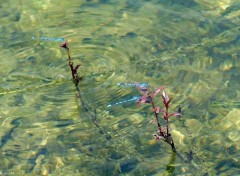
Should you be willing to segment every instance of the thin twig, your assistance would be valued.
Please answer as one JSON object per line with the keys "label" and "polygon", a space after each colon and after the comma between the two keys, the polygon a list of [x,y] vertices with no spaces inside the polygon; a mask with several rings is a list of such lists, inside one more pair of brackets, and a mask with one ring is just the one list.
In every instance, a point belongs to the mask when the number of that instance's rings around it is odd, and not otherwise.
{"label": "thin twig", "polygon": [[78,96],[78,100],[79,99],[82,106],[84,110],[88,115],[91,120],[94,124],[98,130],[100,134],[104,134],[107,140],[110,140],[111,138],[111,136],[100,127],[96,121],[97,114],[95,109],[92,110],[83,99],[84,98],[80,95],[82,94],[80,89],[78,85],[80,80],[82,80],[82,77],[78,75],[78,69],[80,66],[80,64],[78,64],[75,67],[70,54],[70,50],[68,46],[68,42],[65,42],[59,46],[63,47],[62,48],[66,49],[68,57],[68,64],[70,68],[73,82],[74,82]]}

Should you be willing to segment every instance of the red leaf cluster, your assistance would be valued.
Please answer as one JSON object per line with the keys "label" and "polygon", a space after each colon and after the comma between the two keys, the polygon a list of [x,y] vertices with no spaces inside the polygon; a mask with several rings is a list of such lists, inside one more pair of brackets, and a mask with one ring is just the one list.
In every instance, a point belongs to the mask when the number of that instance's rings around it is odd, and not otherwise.
{"label": "red leaf cluster", "polygon": [[70,49],[68,47],[68,42],[66,41],[59,46],[66,49]]}

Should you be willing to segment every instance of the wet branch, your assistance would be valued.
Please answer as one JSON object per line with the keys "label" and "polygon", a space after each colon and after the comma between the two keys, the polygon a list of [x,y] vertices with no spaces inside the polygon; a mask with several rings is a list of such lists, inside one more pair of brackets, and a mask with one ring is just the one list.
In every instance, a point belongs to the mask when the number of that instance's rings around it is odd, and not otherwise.
{"label": "wet branch", "polygon": [[78,96],[78,100],[79,99],[82,106],[84,110],[87,114],[91,120],[98,130],[100,134],[104,134],[104,135],[108,141],[109,139],[110,141],[111,137],[108,133],[104,132],[103,128],[99,126],[99,125],[96,120],[97,114],[95,109],[90,108],[87,103],[83,99],[81,91],[78,85],[79,83],[83,78],[82,76],[79,76],[78,71],[80,64],[79,64],[75,66],[74,65],[73,61],[70,54],[70,50],[68,46],[68,42],[64,42],[64,43],[60,45],[63,48],[67,51],[68,60],[68,64],[70,68],[73,82],[74,82]]}
{"label": "wet branch", "polygon": [[[150,92],[147,87],[141,86],[137,86],[138,90],[143,93],[143,95],[138,101],[138,103],[139,107],[142,103],[146,103],[151,104],[153,112],[154,112],[155,121],[157,125],[157,132],[154,136],[156,140],[163,140],[169,144],[174,152],[176,152],[176,150],[174,142],[170,132],[169,133],[169,129],[168,118],[172,116],[180,116],[182,115],[180,111],[169,114],[169,108],[172,98],[169,98],[167,92],[166,94],[165,88],[166,87],[162,86],[154,91],[155,92]],[[160,106],[155,106],[153,98],[160,92],[162,92],[161,97],[162,95],[162,101],[164,105],[164,108],[160,108]],[[160,122],[159,119],[159,114],[161,113],[165,121],[165,123],[166,127],[163,127]]]}

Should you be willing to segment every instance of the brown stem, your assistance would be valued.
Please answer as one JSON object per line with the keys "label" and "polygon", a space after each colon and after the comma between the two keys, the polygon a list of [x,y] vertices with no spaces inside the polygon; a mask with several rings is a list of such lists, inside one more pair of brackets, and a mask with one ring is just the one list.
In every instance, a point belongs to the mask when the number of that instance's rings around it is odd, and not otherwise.
{"label": "brown stem", "polygon": [[[157,113],[154,111],[156,121],[157,121],[158,128],[160,129],[161,128],[161,124],[159,122],[158,113]],[[155,106],[153,100],[151,96],[149,96],[149,98],[151,102],[152,108],[155,109]]]}
{"label": "brown stem", "polygon": [[[176,152],[176,148],[175,147],[174,142],[170,133],[169,132],[168,125],[169,127],[168,122],[168,108],[166,108],[166,117],[165,121],[166,121],[167,134],[164,134],[164,132],[162,132],[161,125],[159,121],[158,113],[154,111],[155,118],[157,122],[158,129],[161,136],[164,137],[165,141],[169,144],[170,144],[173,152]],[[148,98],[149,98],[153,109],[155,109],[155,105],[154,104],[153,99],[149,94]]]}
{"label": "brown stem", "polygon": [[[154,111],[154,113],[157,124],[160,135],[164,137],[164,133],[162,132],[161,125],[159,121],[158,113]],[[154,104],[153,99],[149,94],[149,98],[151,102],[152,108],[155,109],[155,105]]]}
{"label": "brown stem", "polygon": [[166,108],[166,125],[167,131],[167,135],[169,135],[169,131],[168,122],[168,108]]}
{"label": "brown stem", "polygon": [[168,133],[167,138],[167,142],[170,144],[173,151],[176,152],[176,150],[173,139],[170,133],[169,135]]}
{"label": "brown stem", "polygon": [[84,110],[87,114],[95,126],[98,130],[98,131],[100,134],[104,134],[104,135],[108,141],[109,140],[111,139],[111,137],[105,130],[104,132],[104,128],[103,128],[97,124],[96,120],[97,116],[97,113],[95,109],[93,109],[84,101],[82,96],[81,93],[79,86],[76,86],[77,94],[78,92],[78,97]]}
{"label": "brown stem", "polygon": [[168,116],[168,107],[166,107],[166,120],[164,121],[166,121],[167,135],[165,139],[167,140],[167,141],[171,146],[173,151],[176,152],[176,151],[173,139],[170,133],[169,132]]}
{"label": "brown stem", "polygon": [[74,65],[72,59],[70,55],[70,50],[67,45],[67,42],[66,42],[62,44],[61,47],[66,49],[68,57],[68,64],[71,70],[72,77],[73,81],[75,84],[76,89],[78,94],[78,99],[79,99],[82,106],[85,111],[96,127],[98,129],[99,133],[104,134],[107,140],[110,140],[111,138],[111,137],[108,133],[104,131],[104,129],[97,124],[96,119],[97,114],[96,110],[91,108],[91,107],[87,105],[83,99],[82,95],[81,97],[81,92],[79,87],[78,85],[79,81],[83,78],[78,76],[77,70],[80,65],[77,65],[74,69]]}
{"label": "brown stem", "polygon": [[74,67],[72,59],[70,55],[70,51],[68,47],[66,48],[65,48],[67,52],[68,58],[68,64],[71,70],[71,73],[73,81],[75,84],[75,86],[77,86],[79,82],[79,81],[81,78],[82,77],[78,77],[77,69],[76,71],[74,68]]}

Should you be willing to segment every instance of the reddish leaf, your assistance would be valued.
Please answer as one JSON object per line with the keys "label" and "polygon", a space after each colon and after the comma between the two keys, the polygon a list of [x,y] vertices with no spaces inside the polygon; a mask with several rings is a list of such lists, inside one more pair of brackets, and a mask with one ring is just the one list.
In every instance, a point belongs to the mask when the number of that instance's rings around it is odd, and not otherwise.
{"label": "reddish leaf", "polygon": [[163,102],[166,108],[166,106],[167,102],[164,96],[162,95]]}
{"label": "reddish leaf", "polygon": [[162,109],[158,106],[159,107],[156,107],[152,110],[157,113],[164,112],[165,114],[166,111]]}
{"label": "reddish leaf", "polygon": [[167,113],[165,111],[163,114],[163,117],[166,121],[168,118]]}
{"label": "reddish leaf", "polygon": [[169,108],[169,105],[172,99],[171,97],[169,100],[169,97],[165,90],[163,90],[162,96],[163,102],[166,108]]}
{"label": "reddish leaf", "polygon": [[168,115],[168,117],[173,116],[179,117],[183,115],[182,114],[177,112],[173,112],[175,113],[170,113],[172,114]]}
{"label": "reddish leaf", "polygon": [[160,109],[159,105],[158,107],[156,107],[152,110],[156,113],[159,113],[161,109]]}
{"label": "reddish leaf", "polygon": [[153,97],[155,97],[160,91],[165,89],[167,87],[165,86],[161,86],[155,90],[152,96]]}
{"label": "reddish leaf", "polygon": [[[77,69],[79,68],[80,64],[74,67],[76,68],[73,69],[72,70],[72,71],[74,75],[77,74]],[[72,64],[72,69],[73,67],[73,66]]]}
{"label": "reddish leaf", "polygon": [[172,99],[171,97],[168,102],[166,104],[166,108],[169,108],[169,105]]}
{"label": "reddish leaf", "polygon": [[70,49],[68,47],[68,42],[66,41],[59,46],[66,49]]}
{"label": "reddish leaf", "polygon": [[75,67],[76,72],[81,65],[79,64],[75,66]]}
{"label": "reddish leaf", "polygon": [[142,103],[151,103],[151,100],[150,100],[148,95],[144,94],[146,95],[144,95],[140,98],[137,100],[137,105],[140,106],[141,106]]}
{"label": "reddish leaf", "polygon": [[168,95],[165,90],[163,90],[162,95],[164,98],[166,103],[167,101],[168,103],[169,99]]}
{"label": "reddish leaf", "polygon": [[160,141],[161,139],[165,139],[163,137],[157,134],[154,134],[154,136],[155,140]]}

